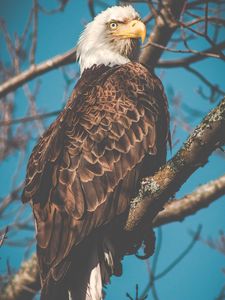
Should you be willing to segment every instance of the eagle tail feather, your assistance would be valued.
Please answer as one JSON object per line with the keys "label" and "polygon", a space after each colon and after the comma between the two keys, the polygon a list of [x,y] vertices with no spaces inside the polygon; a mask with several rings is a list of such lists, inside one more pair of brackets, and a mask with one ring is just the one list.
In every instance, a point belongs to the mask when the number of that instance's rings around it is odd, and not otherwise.
{"label": "eagle tail feather", "polygon": [[52,300],[50,299],[59,300],[70,300],[68,292],[68,290],[64,285],[60,284],[56,284],[53,282],[48,282],[48,284],[46,284],[42,287],[40,300]]}
{"label": "eagle tail feather", "polygon": [[89,252],[87,257],[85,261],[85,270],[84,265],[81,269],[76,271],[76,275],[75,276],[69,292],[70,296],[70,300],[101,300],[104,298],[103,285],[110,283],[110,276],[113,274],[115,257],[115,251],[112,243],[108,238],[104,237],[100,242],[98,239],[93,240],[89,248]]}

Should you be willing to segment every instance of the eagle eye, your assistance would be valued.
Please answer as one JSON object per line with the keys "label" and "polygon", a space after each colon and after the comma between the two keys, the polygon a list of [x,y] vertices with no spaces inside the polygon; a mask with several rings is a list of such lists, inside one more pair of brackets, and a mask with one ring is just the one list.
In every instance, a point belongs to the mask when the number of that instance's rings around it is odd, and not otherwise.
{"label": "eagle eye", "polygon": [[109,24],[110,28],[110,29],[114,30],[118,27],[118,23],[114,21]]}

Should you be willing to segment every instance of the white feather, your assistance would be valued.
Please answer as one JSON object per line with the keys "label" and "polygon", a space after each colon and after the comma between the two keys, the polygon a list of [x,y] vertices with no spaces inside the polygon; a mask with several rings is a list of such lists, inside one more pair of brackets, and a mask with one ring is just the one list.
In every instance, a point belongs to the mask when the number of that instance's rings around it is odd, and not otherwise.
{"label": "white feather", "polygon": [[100,265],[101,263],[99,258],[97,240],[92,240],[91,246],[89,249],[89,255],[84,263],[83,270],[78,270],[78,277],[75,279],[73,284],[70,289],[69,295],[70,299],[75,300],[103,300],[102,289],[103,286],[102,283],[101,269]]}
{"label": "white feather", "polygon": [[102,281],[101,274],[100,263],[98,262],[97,264],[91,271],[89,282],[87,288],[86,300],[102,300]]}
{"label": "white feather", "polygon": [[130,6],[114,6],[104,11],[96,16],[93,21],[88,24],[87,25],[79,40],[77,47],[77,56],[79,61],[81,74],[85,69],[90,68],[94,65],[98,65],[102,64],[111,66],[124,64],[130,61],[129,58],[122,55],[117,51],[113,45],[110,45],[108,37],[107,38],[106,24],[112,20],[122,21],[126,19],[134,19],[139,17],[139,14],[135,11],[133,7],[129,5]]}

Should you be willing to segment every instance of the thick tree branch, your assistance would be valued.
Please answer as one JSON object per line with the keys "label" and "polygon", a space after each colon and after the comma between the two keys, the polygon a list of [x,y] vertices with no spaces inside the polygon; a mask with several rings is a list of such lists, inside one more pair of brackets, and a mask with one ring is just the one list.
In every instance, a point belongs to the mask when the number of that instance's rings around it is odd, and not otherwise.
{"label": "thick tree branch", "polygon": [[[219,105],[209,114],[195,130],[184,145],[172,159],[152,177],[144,180],[138,195],[133,202],[125,229],[125,233],[133,231],[145,218],[153,220],[153,226],[155,227],[175,221],[179,221],[205,207],[225,193],[225,176],[200,187],[196,191],[180,200],[169,203],[161,213],[160,211],[165,203],[180,187],[195,170],[205,164],[209,156],[217,147],[225,142],[225,99],[223,99]],[[23,265],[19,272],[11,278],[6,286],[1,292],[1,300],[9,300],[32,299],[32,294],[29,289],[38,290],[39,282],[37,264],[35,256],[31,256],[33,257],[25,263]],[[13,285],[17,287],[13,294],[11,293]],[[26,293],[26,299],[23,293]]]}
{"label": "thick tree branch", "polygon": [[214,150],[225,143],[225,97],[216,108],[208,114],[199,126],[193,132],[183,146],[172,159],[153,176],[143,179],[141,188],[136,198],[134,199],[130,209],[128,218],[124,230],[127,232],[132,232],[147,219],[149,223],[149,218],[153,220],[162,208],[168,199],[176,193],[184,183],[198,168],[203,166],[207,162],[208,158]]}
{"label": "thick tree branch", "polygon": [[185,3],[185,0],[168,0],[163,2],[163,6],[161,10],[158,14],[155,20],[155,25],[151,33],[149,38],[149,42],[150,42],[148,46],[144,48],[140,56],[140,62],[148,67],[148,68],[153,69],[156,67],[158,61],[162,54],[164,50],[156,47],[151,44],[152,43],[158,44],[162,46],[166,46],[171,38],[171,37],[177,28],[178,24],[177,20],[178,20],[182,11],[183,7]]}
{"label": "thick tree branch", "polygon": [[1,292],[0,300],[29,300],[33,299],[34,295],[39,291],[40,287],[39,273],[36,255],[33,255],[32,257],[21,265],[20,269],[16,274],[9,277],[9,283],[5,286]]}

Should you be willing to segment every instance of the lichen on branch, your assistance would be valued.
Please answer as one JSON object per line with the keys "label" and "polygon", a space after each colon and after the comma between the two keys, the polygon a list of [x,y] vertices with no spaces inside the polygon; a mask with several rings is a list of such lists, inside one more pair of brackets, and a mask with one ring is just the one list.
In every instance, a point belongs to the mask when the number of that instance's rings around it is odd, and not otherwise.
{"label": "lichen on branch", "polygon": [[203,166],[207,161],[211,153],[217,148],[225,144],[225,97],[215,109],[210,112],[196,128],[181,148],[174,157],[153,176],[149,178],[144,178],[142,182],[141,188],[137,196],[132,203],[124,230],[126,232],[133,232],[139,225],[145,221],[147,217],[148,222],[154,218],[163,208],[163,206],[169,198],[175,194],[196,169]]}

